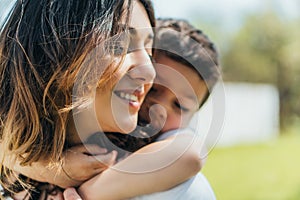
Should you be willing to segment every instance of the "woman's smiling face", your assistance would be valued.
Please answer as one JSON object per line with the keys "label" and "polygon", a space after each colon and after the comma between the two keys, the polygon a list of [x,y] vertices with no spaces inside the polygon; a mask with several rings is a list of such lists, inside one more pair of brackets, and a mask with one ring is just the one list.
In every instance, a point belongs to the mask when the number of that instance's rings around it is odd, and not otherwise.
{"label": "woman's smiling face", "polygon": [[107,88],[97,90],[95,98],[95,108],[98,124],[103,132],[115,132],[128,133],[136,127],[138,112],[143,101],[152,84],[152,82],[155,76],[155,71],[151,62],[152,50],[152,45],[154,36],[148,16],[144,8],[140,2],[134,0],[131,20],[129,21],[130,33],[130,40],[129,50],[122,63],[119,70],[111,75],[119,81],[112,87],[108,83]]}

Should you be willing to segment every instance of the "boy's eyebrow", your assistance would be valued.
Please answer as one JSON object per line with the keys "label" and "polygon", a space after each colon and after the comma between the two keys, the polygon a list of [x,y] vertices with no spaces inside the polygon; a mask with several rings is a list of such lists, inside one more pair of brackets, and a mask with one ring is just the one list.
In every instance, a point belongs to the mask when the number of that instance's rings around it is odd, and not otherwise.
{"label": "boy's eyebrow", "polygon": [[186,95],[186,99],[187,98],[193,101],[198,104],[198,100],[196,96],[197,95]]}
{"label": "boy's eyebrow", "polygon": [[189,92],[190,89],[186,89],[188,90],[182,91],[182,94],[185,99],[189,99],[193,101],[197,104],[198,104],[198,99],[195,93],[196,92]]}
{"label": "boy's eyebrow", "polygon": [[[193,101],[198,104],[198,99],[195,93],[191,94],[183,93],[184,97],[189,99]],[[161,77],[157,72],[156,75],[155,79],[157,79],[161,81],[161,80],[165,80],[162,78]]]}

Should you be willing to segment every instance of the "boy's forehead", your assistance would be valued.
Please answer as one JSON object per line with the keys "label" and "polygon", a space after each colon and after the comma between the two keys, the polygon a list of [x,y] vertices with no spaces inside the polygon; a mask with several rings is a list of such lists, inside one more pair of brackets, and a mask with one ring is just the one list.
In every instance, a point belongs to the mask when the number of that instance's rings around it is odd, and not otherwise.
{"label": "boy's forehead", "polygon": [[175,69],[169,66],[163,65],[159,65],[161,66],[156,65],[156,77],[154,83],[159,84],[173,91],[180,91],[181,94],[190,94],[194,93],[194,91],[192,85],[191,85],[189,80],[181,73],[179,72]]}
{"label": "boy's forehead", "polygon": [[195,69],[178,62],[171,59],[166,56],[158,56],[156,59],[157,63],[155,64],[155,68],[157,73],[155,83],[162,85],[166,87],[173,92],[176,96],[191,99],[199,105],[202,100],[207,92],[207,88],[204,81],[200,77]]}

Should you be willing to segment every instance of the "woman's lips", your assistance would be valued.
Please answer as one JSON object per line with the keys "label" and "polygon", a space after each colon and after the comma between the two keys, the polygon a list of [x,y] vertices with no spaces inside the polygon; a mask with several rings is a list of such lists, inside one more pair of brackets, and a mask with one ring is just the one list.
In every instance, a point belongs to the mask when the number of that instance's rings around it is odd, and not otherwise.
{"label": "woman's lips", "polygon": [[133,91],[133,92],[122,90],[117,90],[119,91],[114,91],[114,92],[117,96],[123,100],[127,101],[131,107],[137,108],[139,109],[141,104],[140,100],[142,96],[142,93],[137,90]]}
{"label": "woman's lips", "polygon": [[138,97],[135,95],[130,93],[122,92],[116,92],[117,95],[121,98],[126,100],[135,102],[138,101]]}

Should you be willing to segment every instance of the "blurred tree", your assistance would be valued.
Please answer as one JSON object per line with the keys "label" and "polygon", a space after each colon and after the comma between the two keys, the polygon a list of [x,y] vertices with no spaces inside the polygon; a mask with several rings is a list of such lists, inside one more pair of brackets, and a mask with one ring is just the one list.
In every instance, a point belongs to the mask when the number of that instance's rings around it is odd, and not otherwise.
{"label": "blurred tree", "polygon": [[299,51],[300,53],[299,27],[289,23],[283,23],[273,11],[268,11],[261,14],[257,14],[254,16],[250,16],[245,20],[245,24],[237,33],[229,43],[228,49],[222,53],[222,62],[225,81],[242,81],[274,84],[278,88],[280,101],[280,125],[281,129],[287,128],[292,122],[296,115],[299,117],[300,109],[299,100],[300,92],[299,88],[300,84],[299,74],[300,60]]}

